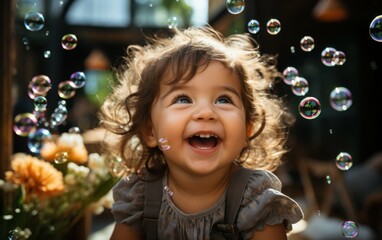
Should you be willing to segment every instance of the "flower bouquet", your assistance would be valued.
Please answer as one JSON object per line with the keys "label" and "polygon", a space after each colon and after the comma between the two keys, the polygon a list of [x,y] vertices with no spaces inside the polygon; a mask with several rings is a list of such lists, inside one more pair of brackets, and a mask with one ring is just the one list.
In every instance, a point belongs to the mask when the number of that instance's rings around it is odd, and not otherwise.
{"label": "flower bouquet", "polygon": [[0,226],[1,239],[19,240],[50,239],[64,239],[74,225],[90,210],[96,213],[101,213],[104,207],[111,208],[112,200],[110,194],[112,188],[119,179],[119,175],[112,172],[112,164],[117,163],[116,159],[109,156],[96,153],[88,154],[81,135],[77,133],[63,133],[55,138],[51,138],[42,145],[38,155],[34,156],[23,153],[17,153],[12,156],[11,163],[11,169],[5,173],[5,179],[0,181],[0,187],[3,197],[2,215]]}

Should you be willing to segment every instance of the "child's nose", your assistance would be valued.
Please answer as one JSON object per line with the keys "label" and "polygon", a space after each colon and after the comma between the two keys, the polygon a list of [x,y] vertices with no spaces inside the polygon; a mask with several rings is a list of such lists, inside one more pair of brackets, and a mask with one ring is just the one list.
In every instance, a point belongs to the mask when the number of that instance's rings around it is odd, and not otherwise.
{"label": "child's nose", "polygon": [[194,119],[199,120],[213,120],[217,119],[217,114],[214,108],[213,104],[207,103],[202,103],[198,104],[196,109],[194,113]]}

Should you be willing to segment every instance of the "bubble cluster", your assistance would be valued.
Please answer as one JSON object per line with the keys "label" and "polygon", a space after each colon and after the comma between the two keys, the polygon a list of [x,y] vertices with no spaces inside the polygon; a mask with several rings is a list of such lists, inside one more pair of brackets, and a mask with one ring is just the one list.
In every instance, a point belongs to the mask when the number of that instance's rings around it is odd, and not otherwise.
{"label": "bubble cluster", "polygon": [[175,28],[177,27],[179,23],[178,22],[178,18],[174,16],[172,18],[171,16],[168,20],[168,28],[171,29]]}
{"label": "bubble cluster", "polygon": [[297,96],[302,96],[306,95],[306,94],[309,90],[309,86],[308,82],[305,78],[301,77],[297,76],[299,77],[294,78],[294,80],[292,80],[292,83],[291,88],[293,93]]}
{"label": "bubble cluster", "polygon": [[66,120],[68,115],[68,111],[66,107],[66,102],[64,101],[60,101],[54,111],[51,115],[50,120],[50,125],[53,129],[56,126],[61,125]]}
{"label": "bubble cluster", "polygon": [[300,46],[303,51],[308,52],[312,51],[313,50],[315,46],[315,42],[313,38],[310,36],[304,36],[300,41]]}
{"label": "bubble cluster", "polygon": [[283,79],[284,83],[288,85],[292,85],[292,81],[297,77],[299,76],[299,72],[298,71],[295,67],[289,66],[283,70]]}
{"label": "bubble cluster", "polygon": [[44,16],[41,13],[37,12],[30,12],[26,14],[24,18],[24,25],[28,31],[37,31],[41,30],[44,26],[45,22]]}
{"label": "bubble cluster", "polygon": [[162,151],[166,151],[170,149],[171,145],[170,147],[170,142],[165,138],[161,138],[158,140],[159,146],[159,147]]}
{"label": "bubble cluster", "polygon": [[314,119],[318,117],[320,115],[321,111],[321,105],[318,99],[317,99],[313,97],[307,97],[302,100],[301,101],[298,107],[299,112],[302,117],[306,119]]}
{"label": "bubble cluster", "polygon": [[61,46],[66,50],[74,50],[72,49],[76,48],[78,42],[77,37],[73,34],[67,34],[63,36],[61,40]]}
{"label": "bubble cluster", "polygon": [[244,11],[245,7],[245,1],[243,0],[226,0],[226,9],[227,9],[229,13],[234,14],[239,14]]}
{"label": "bubble cluster", "polygon": [[352,157],[349,153],[345,152],[341,152],[337,155],[336,160],[336,165],[338,169],[345,171],[345,170],[349,170],[352,166],[353,164]]}
{"label": "bubble cluster", "polygon": [[271,19],[267,22],[266,26],[267,32],[272,35],[277,35],[281,30],[281,24],[279,20],[275,19]]}
{"label": "bubble cluster", "polygon": [[376,17],[371,21],[369,29],[369,33],[372,39],[378,42],[382,42],[382,15],[380,15]]}
{"label": "bubble cluster", "polygon": [[331,184],[332,182],[331,177],[328,175],[326,175],[326,180],[327,184]]}
{"label": "bubble cluster", "polygon": [[355,222],[351,221],[344,221],[341,227],[341,231],[342,235],[346,238],[355,238],[358,234],[358,226]]}
{"label": "bubble cluster", "polygon": [[253,19],[249,21],[247,25],[248,31],[253,34],[255,34],[259,32],[260,30],[260,25],[258,21],[254,19]]}
{"label": "bubble cluster", "polygon": [[347,88],[343,87],[337,87],[333,89],[330,94],[330,104],[334,110],[335,109],[337,111],[346,111],[352,104],[352,95],[350,91]]}

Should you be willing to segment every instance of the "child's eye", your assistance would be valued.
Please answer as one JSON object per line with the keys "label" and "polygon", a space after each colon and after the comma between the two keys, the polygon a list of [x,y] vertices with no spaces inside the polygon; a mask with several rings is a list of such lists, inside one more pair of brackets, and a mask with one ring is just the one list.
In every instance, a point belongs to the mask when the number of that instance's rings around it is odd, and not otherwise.
{"label": "child's eye", "polygon": [[192,102],[191,101],[189,97],[184,95],[180,95],[180,96],[175,97],[173,101],[173,103],[187,104]]}
{"label": "child's eye", "polygon": [[228,104],[232,103],[232,101],[231,97],[224,95],[225,96],[220,96],[216,101],[217,104]]}

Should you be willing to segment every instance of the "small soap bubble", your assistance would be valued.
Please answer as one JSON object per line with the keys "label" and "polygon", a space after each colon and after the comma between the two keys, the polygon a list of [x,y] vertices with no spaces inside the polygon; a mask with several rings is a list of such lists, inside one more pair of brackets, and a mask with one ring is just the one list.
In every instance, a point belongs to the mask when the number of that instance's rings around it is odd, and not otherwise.
{"label": "small soap bubble", "polygon": [[345,152],[341,152],[337,155],[336,160],[336,164],[337,168],[344,171],[349,170],[352,166],[353,164],[352,157],[349,153]]}
{"label": "small soap bubble", "polygon": [[290,48],[291,53],[295,53],[295,48],[296,47],[292,46]]}
{"label": "small soap bubble", "polygon": [[41,30],[44,26],[45,21],[44,17],[41,13],[37,12],[30,12],[26,14],[24,18],[24,25],[28,31],[37,31]]}
{"label": "small soap bubble", "polygon": [[327,184],[331,184],[332,182],[331,177],[328,175],[326,175],[326,180]]}
{"label": "small soap bubble", "polygon": [[27,46],[28,44],[29,46],[29,39],[27,37],[23,37],[22,40],[23,44]]}
{"label": "small soap bubble", "polygon": [[54,161],[57,164],[63,164],[67,162],[68,160],[68,153],[66,152],[59,152],[55,154]]}
{"label": "small soap bubble", "polygon": [[61,124],[66,120],[68,115],[68,111],[65,105],[61,105],[59,104],[55,109],[53,113],[51,114],[50,121],[50,125],[53,127],[57,126]]}
{"label": "small soap bubble", "polygon": [[258,21],[254,19],[253,19],[249,21],[247,25],[248,29],[249,32],[253,34],[257,34],[255,33],[259,32],[260,28],[260,25]]}
{"label": "small soap bubble", "polygon": [[68,131],[69,133],[74,134],[80,134],[81,130],[80,132],[80,128],[76,127],[71,127]]}
{"label": "small soap bubble", "polygon": [[300,46],[303,51],[308,52],[312,51],[314,49],[315,45],[314,39],[310,36],[304,36],[300,41]]}
{"label": "small soap bubble", "polygon": [[275,19],[271,19],[267,22],[266,26],[267,32],[272,35],[274,35],[278,34],[281,30],[281,24],[279,20]]}
{"label": "small soap bubble", "polygon": [[369,29],[369,33],[372,39],[378,42],[382,42],[382,15],[380,15],[376,17],[371,21]]}
{"label": "small soap bubble", "polygon": [[358,226],[355,222],[351,221],[346,221],[342,223],[341,230],[342,235],[346,238],[355,238],[358,234]]}
{"label": "small soap bubble", "polygon": [[47,36],[51,35],[50,34],[50,31],[48,29],[45,34]]}
{"label": "small soap bubble", "polygon": [[43,53],[44,57],[45,58],[50,58],[51,56],[51,51],[48,50],[44,51],[44,55]]}
{"label": "small soap bubble", "polygon": [[245,1],[243,0],[226,0],[226,9],[227,9],[229,13],[234,14],[240,14],[245,8]]}
{"label": "small soap bubble", "polygon": [[72,49],[76,48],[78,42],[77,37],[73,34],[67,34],[63,36],[61,40],[61,46],[66,50],[74,50]]}
{"label": "small soap bubble", "polygon": [[86,75],[82,72],[81,72],[77,71],[79,72],[74,72],[72,75],[71,73],[70,80],[75,84],[76,88],[81,88],[85,86],[86,79]]}
{"label": "small soap bubble", "polygon": [[305,78],[301,77],[297,76],[299,77],[294,78],[293,82],[292,80],[292,84],[291,88],[293,93],[297,96],[302,96],[306,95],[306,94],[309,90],[309,86],[308,82]]}
{"label": "small soap bubble", "polygon": [[33,77],[30,83],[31,85],[31,89],[34,93],[39,94],[46,94],[51,88],[51,81],[49,77],[45,75],[38,75],[34,77]]}
{"label": "small soap bubble", "polygon": [[337,87],[333,89],[330,94],[330,105],[333,106],[331,107],[337,111],[345,111],[348,109],[349,109],[352,104],[352,95],[350,91],[347,88],[343,87]]}
{"label": "small soap bubble", "polygon": [[30,113],[23,113],[16,115],[14,119],[14,124],[13,129],[16,134],[20,136],[26,137],[27,136],[36,129],[38,122],[37,118],[32,114]]}
{"label": "small soap bubble", "polygon": [[302,117],[306,119],[314,119],[318,117],[320,115],[321,111],[321,105],[318,99],[317,99],[313,97],[305,97],[300,103],[298,107],[299,112]]}
{"label": "small soap bubble", "polygon": [[176,28],[178,25],[178,21],[177,17],[173,16],[174,17],[170,17],[168,20],[168,28],[171,29]]}
{"label": "small soap bubble", "polygon": [[39,96],[34,99],[34,105],[35,111],[46,111],[47,101],[47,99],[43,96]]}
{"label": "small soap bubble", "polygon": [[299,73],[297,69],[293,67],[289,66],[290,67],[285,68],[283,72],[283,79],[284,83],[288,85],[292,85],[292,81],[297,77],[298,77]]}
{"label": "small soap bubble", "polygon": [[342,51],[336,51],[335,54],[335,58],[337,58],[336,63],[336,65],[343,65],[346,61],[346,56],[344,52]]}
{"label": "small soap bubble", "polygon": [[331,129],[329,129],[329,134],[333,134],[333,130]]}
{"label": "small soap bubble", "polygon": [[29,134],[28,139],[28,147],[31,152],[36,153],[38,154],[40,151],[42,147],[45,140],[51,138],[51,134],[49,130],[44,128],[40,128],[35,131]]}
{"label": "small soap bubble", "polygon": [[159,147],[162,151],[166,151],[170,149],[170,145],[169,141],[165,138],[161,138],[157,141],[159,142]]}
{"label": "small soap bubble", "polygon": [[76,91],[76,86],[73,82],[68,80],[68,81],[61,82],[58,86],[58,94],[61,98],[66,99],[72,98],[75,95]]}
{"label": "small soap bubble", "polygon": [[326,47],[321,53],[321,60],[324,65],[329,67],[334,66],[336,65],[339,59],[336,56],[337,49],[330,47]]}

